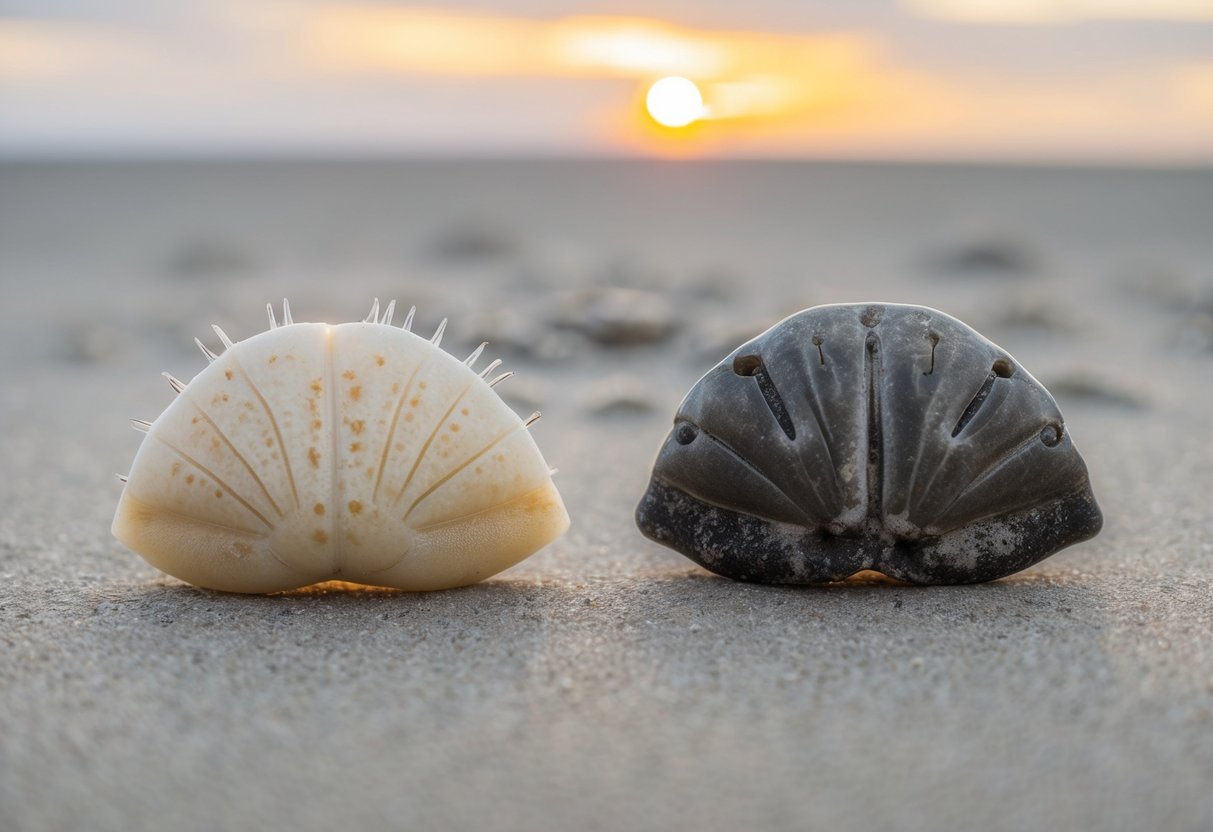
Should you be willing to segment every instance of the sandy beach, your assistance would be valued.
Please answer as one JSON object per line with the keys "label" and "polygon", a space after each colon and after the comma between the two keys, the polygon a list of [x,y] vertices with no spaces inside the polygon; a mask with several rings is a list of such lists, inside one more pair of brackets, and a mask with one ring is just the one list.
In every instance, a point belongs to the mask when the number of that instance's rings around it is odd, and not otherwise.
{"label": "sandy beach", "polygon": [[[0,828],[5,830],[422,829],[1208,829],[1213,826],[1213,387],[1213,171],[721,162],[390,161],[4,163],[0,172],[0,623]],[[934,306],[967,322],[1005,348],[1056,395],[1106,517],[1103,533],[1022,573],[987,585],[922,588],[865,579],[805,590],[740,584],[715,577],[639,535],[631,516],[680,397],[735,345],[808,305],[874,300]],[[265,305],[286,295],[298,320],[361,320],[374,297],[417,305],[420,332],[451,318],[444,346],[462,358],[483,339],[516,375],[499,390],[518,412],[543,411],[534,433],[573,517],[569,534],[509,571],[474,587],[428,594],[330,588],[256,598],[200,591],[158,572],[110,537],[110,519],[139,439],[126,420],[155,417],[173,397],[159,371],[188,380],[204,363],[191,341],[217,323],[236,339],[265,328]]]}

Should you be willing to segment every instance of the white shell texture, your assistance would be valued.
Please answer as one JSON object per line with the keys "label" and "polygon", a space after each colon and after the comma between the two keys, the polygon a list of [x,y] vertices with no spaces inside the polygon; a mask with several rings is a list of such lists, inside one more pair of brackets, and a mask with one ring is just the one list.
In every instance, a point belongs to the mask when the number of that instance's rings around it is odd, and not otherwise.
{"label": "white shell texture", "polygon": [[366,322],[333,325],[287,322],[262,333],[230,347],[184,387],[167,409],[148,427],[119,502],[112,529],[118,539],[161,570],[198,586],[234,592],[259,593],[287,590],[333,579],[410,590],[432,590],[471,584],[511,566],[564,533],[570,522],[547,465],[524,423],[469,365],[445,352],[437,345],[443,328],[429,341],[403,328],[390,326],[390,311],[380,320],[377,303]]}

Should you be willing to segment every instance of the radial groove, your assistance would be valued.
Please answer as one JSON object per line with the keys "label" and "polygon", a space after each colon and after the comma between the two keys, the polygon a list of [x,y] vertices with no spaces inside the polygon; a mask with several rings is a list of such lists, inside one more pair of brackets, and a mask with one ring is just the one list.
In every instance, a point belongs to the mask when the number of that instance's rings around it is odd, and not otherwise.
{"label": "radial groove", "polygon": [[805,519],[809,520],[808,514],[798,500],[792,498],[781,486],[776,483],[751,461],[741,454],[727,442],[720,438],[705,431],[701,431],[701,434],[720,447],[746,467],[760,479],[765,482],[786,499]]}
{"label": "radial groove", "polygon": [[283,442],[283,437],[277,420],[266,398],[243,367],[237,356],[233,354],[233,363],[243,379],[260,403],[270,422],[276,438],[296,509],[300,507],[298,491],[289,460],[288,446]]}
{"label": "radial groove", "polygon": [[796,436],[795,429],[786,405],[761,358],[756,356],[757,363],[745,374],[753,377],[768,408],[781,429],[789,440],[794,440]]}
{"label": "radial groove", "polygon": [[515,425],[501,432],[482,448],[457,465],[414,500],[401,519],[405,522],[416,507],[424,500],[440,489],[446,483],[509,436],[523,428],[519,425]]}
{"label": "radial groove", "polygon": [[867,478],[868,517],[883,525],[884,433],[882,421],[882,361],[879,338],[873,333],[867,336],[865,344],[865,373],[867,389]]}
{"label": "radial groove", "polygon": [[957,493],[937,515],[942,518],[964,497],[994,476],[1014,460],[1032,447],[1039,438],[1039,433],[1034,432],[1029,437],[1016,445],[1009,451],[973,476],[967,484],[961,489]]}
{"label": "radial groove", "polygon": [[958,436],[977,414],[987,400],[993,388],[997,375],[992,371],[988,375],[961,415],[951,433],[952,438]]}
{"label": "radial groove", "polygon": [[[330,500],[335,507],[343,504],[342,494],[340,434],[338,413],[339,407],[339,399],[336,381],[334,335],[332,326],[326,326],[324,330],[324,351],[325,373],[324,391],[327,398],[330,441]],[[342,524],[334,519],[331,523],[332,558],[339,572],[342,566],[343,533]],[[378,299],[375,299],[372,315],[378,313]]]}
{"label": "radial groove", "polygon": [[[818,395],[817,390],[811,379],[806,378],[805,395],[809,410],[815,422],[828,465],[830,477],[833,487],[834,499],[830,502],[836,506],[842,492],[842,488],[839,478],[837,467],[834,461],[832,445],[833,441]],[[805,470],[803,457],[800,457],[801,469]]]}
{"label": "radial groove", "polygon": [[148,434],[154,437],[171,451],[202,473],[215,481],[216,485],[234,499],[244,508],[268,528],[273,530],[273,524],[262,514],[221,478],[211,470],[170,442],[158,433]]}
{"label": "radial groove", "polygon": [[445,412],[436,423],[428,438],[420,449],[409,472],[404,484],[393,500],[393,505],[398,505],[404,494],[407,490],[417,470],[442,426],[466,393],[472,388],[470,382],[451,403]]}
{"label": "radial groove", "polygon": [[419,526],[414,527],[414,531],[423,533],[438,527],[468,521],[475,517],[493,512],[502,507],[516,501],[524,501],[533,494],[539,493],[549,488],[549,484],[544,484],[521,494],[512,496],[490,505],[465,514],[447,518]]}
{"label": "radial groove", "polygon": [[426,364],[426,360],[422,359],[416,366],[402,390],[395,406],[390,426],[381,456],[372,496],[372,502],[376,502],[386,465],[392,449],[401,411],[414,382],[421,370]]}
{"label": "radial groove", "polygon": [[204,420],[245,468],[252,477],[273,509],[280,518],[285,517],[284,513],[274,500],[264,482],[250,463],[240,452],[214,420],[198,403],[191,398],[190,403]]}
{"label": "radial groove", "polygon": [[[938,429],[936,423],[929,419],[923,419],[917,434],[916,452],[907,483],[905,487],[906,499],[905,506],[909,515],[916,516],[921,496],[927,489],[919,490],[917,485],[925,454],[923,450],[929,435]],[[934,413],[934,403],[943,384],[936,384],[931,387],[922,408],[923,413]],[[931,361],[931,372],[923,375],[934,375],[935,363],[935,352],[941,337],[931,328],[928,332],[932,346]],[[933,483],[940,466],[930,473],[929,483]],[[944,450],[944,460],[946,461],[949,449]]]}

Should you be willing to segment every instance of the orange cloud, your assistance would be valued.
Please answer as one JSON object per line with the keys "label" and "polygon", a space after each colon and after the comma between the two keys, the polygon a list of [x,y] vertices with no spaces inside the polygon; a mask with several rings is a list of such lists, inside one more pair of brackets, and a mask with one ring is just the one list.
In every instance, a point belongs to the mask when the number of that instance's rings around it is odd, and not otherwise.
{"label": "orange cloud", "polygon": [[[805,34],[701,29],[640,17],[572,17],[550,20],[464,14],[393,6],[233,4],[214,0],[203,50],[185,28],[164,32],[132,27],[0,21],[0,90],[6,101],[4,145],[14,135],[88,137],[90,130],[150,141],[208,141],[239,148],[242,134],[285,146],[370,147],[407,152],[455,147],[483,152],[532,148],[569,152],[693,155],[949,158],[1213,160],[1213,64],[1146,60],[1126,63],[1122,72],[1040,78],[1011,72],[947,72],[894,63],[874,36],[853,32]],[[703,117],[683,127],[663,127],[645,114],[644,96],[651,83],[666,75],[687,76],[703,91]],[[341,118],[315,118],[316,112],[341,112]],[[904,0],[937,4],[961,0]]]}
{"label": "orange cloud", "polygon": [[707,119],[767,117],[813,109],[849,96],[861,80],[876,48],[871,40],[857,35],[783,35],[755,32],[694,30],[655,19],[619,17],[572,17],[549,21],[460,15],[426,9],[334,6],[317,11],[307,25],[307,43],[319,62],[336,70],[405,72],[465,76],[652,79],[673,74],[691,77],[704,91]]}
{"label": "orange cloud", "polygon": [[1213,0],[900,0],[900,4],[909,11],[923,16],[962,22],[989,24],[1044,25],[1100,20],[1213,21]]}
{"label": "orange cloud", "polygon": [[0,20],[0,80],[52,81],[131,62],[140,50],[137,39],[105,27],[82,24],[68,24],[34,21]]}

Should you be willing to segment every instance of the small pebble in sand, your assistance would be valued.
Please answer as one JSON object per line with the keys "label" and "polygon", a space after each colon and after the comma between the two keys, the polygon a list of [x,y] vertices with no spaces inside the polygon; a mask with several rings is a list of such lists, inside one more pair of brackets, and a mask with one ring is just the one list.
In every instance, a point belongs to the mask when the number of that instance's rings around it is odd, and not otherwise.
{"label": "small pebble in sand", "polygon": [[170,258],[167,269],[170,274],[183,279],[204,281],[252,276],[257,270],[255,259],[237,244],[218,240],[196,240],[182,245]]}
{"label": "small pebble in sand", "polygon": [[1026,241],[1007,236],[993,235],[974,239],[940,250],[931,260],[933,266],[940,271],[953,274],[976,275],[995,277],[1020,277],[1029,275],[1038,270],[1041,257]]}
{"label": "small pebble in sand", "polygon": [[737,296],[739,290],[746,286],[749,281],[747,276],[721,266],[704,269],[687,276],[686,281],[679,281],[678,286],[687,297],[713,302],[726,301]]}
{"label": "small pebble in sand", "polygon": [[69,360],[87,363],[96,363],[110,360],[125,353],[129,349],[131,336],[127,331],[119,327],[97,322],[76,323],[68,328],[66,339],[66,356]]}
{"label": "small pebble in sand", "polygon": [[575,358],[589,346],[585,338],[577,332],[566,329],[550,329],[537,322],[546,315],[538,310],[539,303],[517,302],[467,317],[463,328],[490,342],[493,347],[519,357],[523,357],[542,362],[560,362]]}
{"label": "small pebble in sand", "polygon": [[1057,398],[1065,403],[1084,403],[1098,405],[1108,405],[1131,409],[1141,409],[1148,406],[1149,400],[1143,391],[1134,390],[1106,379],[1102,373],[1088,370],[1073,370],[1050,379],[1048,387]]}
{"label": "small pebble in sand", "polygon": [[663,295],[643,290],[614,287],[603,287],[578,293],[569,299],[563,314],[558,319],[557,323],[577,330],[593,341],[606,346],[623,346],[656,343],[666,340],[676,332],[680,323],[674,307]]}
{"label": "small pebble in sand", "polygon": [[1207,296],[1192,306],[1189,312],[1186,329],[1194,338],[1201,348],[1208,352],[1213,352],[1213,296]]}
{"label": "small pebble in sand", "polygon": [[1018,293],[998,304],[995,323],[1000,327],[1036,330],[1044,332],[1061,333],[1072,332],[1079,327],[1077,320],[1081,314],[1077,305],[1060,303],[1051,294],[1034,292],[1029,294]]}
{"label": "small pebble in sand", "polygon": [[516,234],[494,224],[485,222],[467,222],[454,225],[437,234],[428,247],[428,253],[435,260],[454,262],[472,262],[507,259],[518,255],[522,247]]}
{"label": "small pebble in sand", "polygon": [[634,375],[623,373],[615,373],[596,380],[587,387],[581,397],[581,403],[584,410],[593,416],[622,416],[647,414],[656,408],[656,397],[654,391],[646,384]]}
{"label": "small pebble in sand", "polygon": [[1114,281],[1124,294],[1135,301],[1146,300],[1154,306],[1172,312],[1184,312],[1200,301],[1200,288],[1192,278],[1176,268],[1160,263],[1147,264],[1143,263],[1124,267]]}

